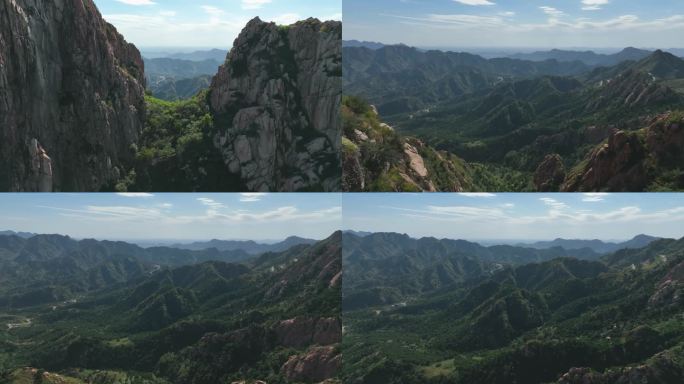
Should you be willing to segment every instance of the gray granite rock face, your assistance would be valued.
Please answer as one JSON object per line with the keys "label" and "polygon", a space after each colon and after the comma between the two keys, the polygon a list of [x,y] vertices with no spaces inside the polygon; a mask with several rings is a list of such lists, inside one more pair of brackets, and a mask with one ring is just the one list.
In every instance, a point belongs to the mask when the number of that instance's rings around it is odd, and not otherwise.
{"label": "gray granite rock face", "polygon": [[123,164],[132,161],[131,143],[135,143],[142,128],[145,114],[144,93],[144,64],[137,49],[125,41],[115,28],[103,20],[92,0],[0,0],[0,191],[97,191],[112,185],[120,175]]}
{"label": "gray granite rock face", "polygon": [[216,146],[222,153],[227,168],[232,172],[239,173],[248,189],[256,191],[291,191],[312,189],[334,191],[340,190],[341,172],[340,154],[341,138],[341,122],[339,116],[342,89],[341,76],[341,22],[321,22],[312,18],[289,26],[279,26],[256,19],[250,21],[236,40],[226,62],[212,81],[210,92],[211,107],[216,116],[217,133],[214,141]]}

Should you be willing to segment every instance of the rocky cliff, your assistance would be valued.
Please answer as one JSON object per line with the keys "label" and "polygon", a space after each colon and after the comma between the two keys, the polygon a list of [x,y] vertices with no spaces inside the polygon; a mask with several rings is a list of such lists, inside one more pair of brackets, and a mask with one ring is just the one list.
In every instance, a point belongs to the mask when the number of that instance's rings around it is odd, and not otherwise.
{"label": "rocky cliff", "polygon": [[457,192],[471,190],[490,190],[491,186],[484,184],[489,177],[476,174],[475,167],[455,155],[436,149],[415,138],[401,136],[389,125],[381,122],[377,109],[357,97],[344,97],[341,110],[343,137],[342,142],[343,190],[355,192],[367,191],[404,192],[428,191]]}
{"label": "rocky cliff", "polygon": [[0,191],[95,191],[112,187],[124,167],[135,156],[130,145],[137,140],[145,115],[143,62],[137,48],[126,42],[113,26],[103,20],[92,0],[0,0]]}
{"label": "rocky cliff", "polygon": [[569,173],[561,187],[561,191],[627,191],[631,192],[649,190],[680,190],[684,188],[684,174],[680,169],[684,156],[681,149],[684,144],[684,115],[680,112],[670,112],[658,116],[645,128],[635,131],[615,130],[606,141],[593,149],[582,162]]}
{"label": "rocky cliff", "polygon": [[258,191],[325,190],[335,191],[340,189],[340,170],[339,151],[341,141],[339,115],[341,96],[341,23],[332,21],[321,22],[312,18],[289,26],[279,26],[256,18],[250,21],[234,43],[226,62],[212,81],[209,97],[212,110],[215,115],[215,131],[214,143],[221,151],[229,172],[240,175],[248,189]]}

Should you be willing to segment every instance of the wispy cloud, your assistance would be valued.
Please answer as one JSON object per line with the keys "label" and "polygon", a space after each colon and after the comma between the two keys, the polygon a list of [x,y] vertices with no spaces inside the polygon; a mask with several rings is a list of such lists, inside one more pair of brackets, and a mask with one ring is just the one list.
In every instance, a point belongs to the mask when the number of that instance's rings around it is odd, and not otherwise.
{"label": "wispy cloud", "polygon": [[597,202],[604,201],[606,197],[610,195],[609,193],[584,193],[583,196],[582,201],[587,202]]}
{"label": "wispy cloud", "polygon": [[487,6],[494,5],[496,4],[492,2],[487,0],[452,0],[455,2],[467,5],[476,6]]}
{"label": "wispy cloud", "polygon": [[125,4],[137,6],[144,5],[153,5],[157,4],[153,1],[149,0],[117,0],[117,1]]}
{"label": "wispy cloud", "polygon": [[154,194],[148,193],[118,193],[116,194],[123,197],[140,198],[147,198],[154,197]]}
{"label": "wispy cloud", "polygon": [[241,196],[240,201],[243,202],[257,202],[267,195],[266,193],[242,193]]}
{"label": "wispy cloud", "polygon": [[490,193],[459,193],[460,196],[470,197],[477,198],[491,198],[496,197],[496,194]]}
{"label": "wispy cloud", "polygon": [[582,4],[583,4],[582,10],[598,10],[602,9],[602,6],[608,4],[610,0],[582,0]]}
{"label": "wispy cloud", "polygon": [[253,9],[259,9],[263,7],[265,5],[271,3],[271,0],[242,0],[242,9],[250,10]]}

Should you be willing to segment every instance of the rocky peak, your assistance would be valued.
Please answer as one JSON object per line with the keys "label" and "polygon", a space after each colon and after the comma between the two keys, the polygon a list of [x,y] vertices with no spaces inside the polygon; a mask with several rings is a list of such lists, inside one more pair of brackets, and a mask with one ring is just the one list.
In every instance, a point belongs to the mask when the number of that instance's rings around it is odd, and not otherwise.
{"label": "rocky peak", "polygon": [[0,124],[3,128],[0,134],[0,190],[19,191],[95,191],[108,188],[118,179],[122,170],[134,157],[129,145],[136,141],[144,121],[144,66],[138,50],[124,40],[114,27],[104,21],[92,0],[0,0]]}
{"label": "rocky peak", "polygon": [[565,168],[561,157],[557,154],[548,154],[539,165],[534,174],[534,184],[538,192],[550,192],[557,191],[565,178]]}
{"label": "rocky peak", "polygon": [[225,63],[214,78],[210,90],[210,104],[216,115],[215,145],[221,152],[230,173],[239,174],[249,190],[268,191],[314,189],[331,191],[340,190],[340,149],[341,143],[339,113],[341,98],[341,22],[326,22],[310,19],[287,26],[280,26],[255,18],[249,22],[235,41]]}

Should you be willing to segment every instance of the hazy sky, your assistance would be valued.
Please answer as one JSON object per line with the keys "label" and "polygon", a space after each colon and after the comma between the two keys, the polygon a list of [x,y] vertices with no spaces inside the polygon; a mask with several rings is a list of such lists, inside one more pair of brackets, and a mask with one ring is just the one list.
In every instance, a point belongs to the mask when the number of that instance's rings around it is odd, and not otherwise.
{"label": "hazy sky", "polygon": [[192,240],[229,239],[278,240],[293,235],[318,239],[326,238],[341,227],[341,195],[334,193],[307,194],[303,193],[243,194],[97,194],[4,194],[0,200],[0,230],[24,231],[38,233],[57,233],[79,238],[88,238],[122,240]]}
{"label": "hazy sky", "polygon": [[114,25],[126,39],[140,47],[202,47],[225,48],[232,46],[233,41],[248,21],[257,16],[266,21],[274,21],[280,24],[290,24],[302,19],[313,17],[326,20],[332,19],[341,20],[341,0],[180,0],[94,0],[106,20]]}
{"label": "hazy sky", "polygon": [[414,46],[457,47],[605,47],[682,48],[684,33],[684,1],[678,0],[459,0],[344,0],[344,38],[392,43],[403,43]]}
{"label": "hazy sky", "polygon": [[431,236],[442,238],[477,240],[541,240],[561,237],[566,238],[617,240],[627,239],[642,233],[656,236],[678,238],[684,237],[684,194],[643,193],[633,194],[512,194],[346,194],[342,197],[343,207],[343,228],[361,231],[406,233],[415,237]]}

